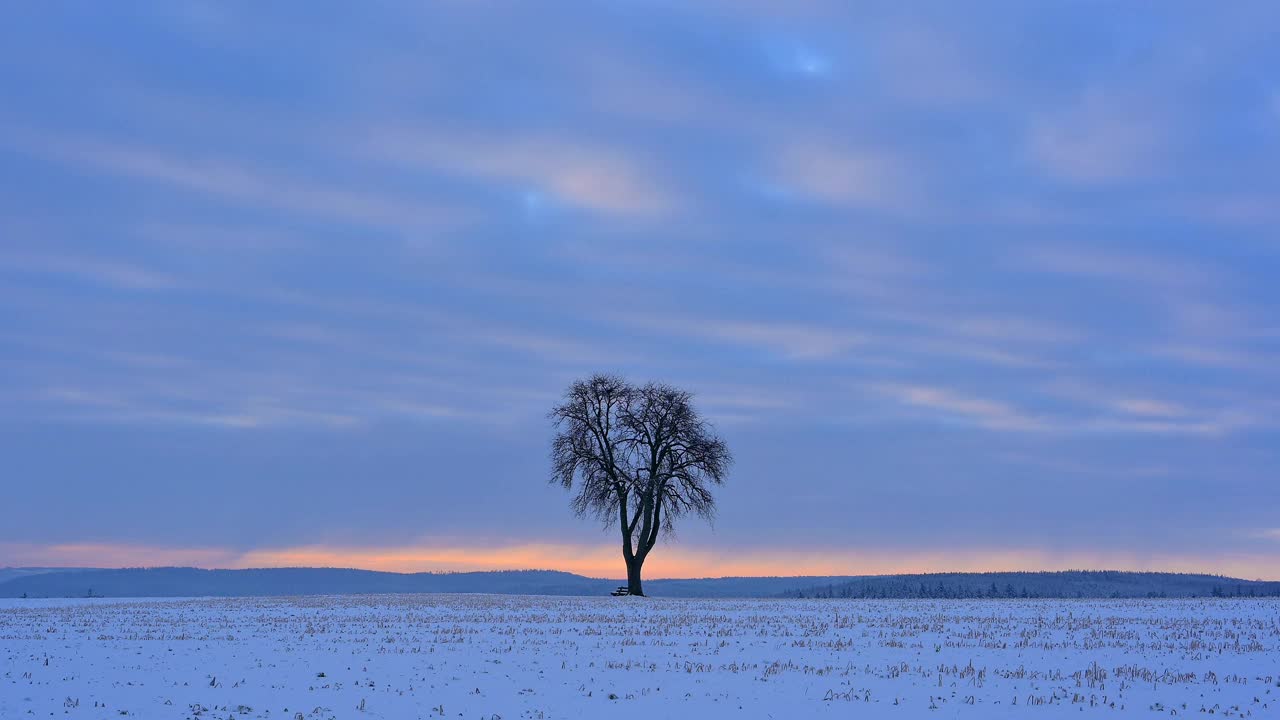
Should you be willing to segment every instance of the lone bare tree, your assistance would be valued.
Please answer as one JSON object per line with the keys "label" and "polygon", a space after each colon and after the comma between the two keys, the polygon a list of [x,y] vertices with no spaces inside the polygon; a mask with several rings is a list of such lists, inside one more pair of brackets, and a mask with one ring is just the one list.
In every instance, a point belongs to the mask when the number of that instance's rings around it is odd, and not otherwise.
{"label": "lone bare tree", "polygon": [[650,383],[638,388],[615,376],[600,374],[571,384],[562,402],[549,413],[557,432],[552,444],[552,482],[576,491],[570,505],[579,516],[595,516],[607,525],[616,520],[620,531],[630,594],[643,595],[641,569],[661,533],[672,534],[676,519],[692,512],[710,521],[714,516],[715,500],[710,489],[723,483],[733,459],[725,443],[693,408],[691,393],[663,384]]}

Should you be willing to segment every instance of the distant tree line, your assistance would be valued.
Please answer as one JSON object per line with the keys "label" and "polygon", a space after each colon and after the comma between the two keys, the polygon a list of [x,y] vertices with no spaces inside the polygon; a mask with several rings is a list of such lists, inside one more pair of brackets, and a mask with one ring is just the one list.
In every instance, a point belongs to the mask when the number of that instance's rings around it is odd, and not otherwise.
{"label": "distant tree line", "polygon": [[782,597],[799,598],[932,599],[1031,598],[1155,598],[1178,597],[1280,597],[1280,582],[1248,581],[1209,575],[1104,571],[1061,571],[1053,572],[978,573],[953,573],[867,577],[797,589],[782,593]]}

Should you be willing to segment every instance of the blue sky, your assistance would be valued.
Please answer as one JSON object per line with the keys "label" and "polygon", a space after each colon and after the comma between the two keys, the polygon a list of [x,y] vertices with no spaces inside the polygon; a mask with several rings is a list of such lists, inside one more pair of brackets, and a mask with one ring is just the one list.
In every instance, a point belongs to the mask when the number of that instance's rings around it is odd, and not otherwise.
{"label": "blue sky", "polygon": [[10,8],[0,36],[0,440],[6,498],[0,564],[348,564],[409,570],[551,565],[602,575],[616,566],[615,537],[570,516],[562,490],[547,485],[548,409],[571,379],[599,370],[690,388],[738,457],[714,529],[689,524],[651,559],[654,575],[1085,567],[1203,570],[1280,579],[1280,287],[1280,54],[1275,3],[882,3],[614,2],[579,3],[29,3]]}

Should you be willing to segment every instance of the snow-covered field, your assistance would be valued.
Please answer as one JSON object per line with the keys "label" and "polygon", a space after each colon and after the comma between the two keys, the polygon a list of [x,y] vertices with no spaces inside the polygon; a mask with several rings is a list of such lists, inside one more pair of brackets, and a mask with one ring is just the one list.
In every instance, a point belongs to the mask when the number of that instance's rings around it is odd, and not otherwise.
{"label": "snow-covered field", "polygon": [[169,600],[0,600],[0,718],[42,717],[101,718],[426,718],[899,717],[1037,718],[1201,715],[1280,719],[1280,602],[1274,599],[1059,601],[682,600],[455,595]]}

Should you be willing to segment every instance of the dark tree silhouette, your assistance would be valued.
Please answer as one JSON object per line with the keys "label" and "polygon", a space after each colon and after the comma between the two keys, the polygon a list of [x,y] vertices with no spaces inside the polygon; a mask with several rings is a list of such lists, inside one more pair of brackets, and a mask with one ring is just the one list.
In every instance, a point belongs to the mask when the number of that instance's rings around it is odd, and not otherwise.
{"label": "dark tree silhouette", "polygon": [[561,403],[548,414],[556,428],[551,450],[553,482],[575,491],[570,505],[578,515],[597,517],[607,526],[615,521],[620,531],[630,594],[643,595],[640,569],[662,533],[672,534],[678,518],[692,513],[711,521],[716,503],[710,488],[722,484],[733,459],[726,445],[692,407],[692,394],[667,385],[651,383],[638,388],[613,375],[596,375],[570,385]]}

